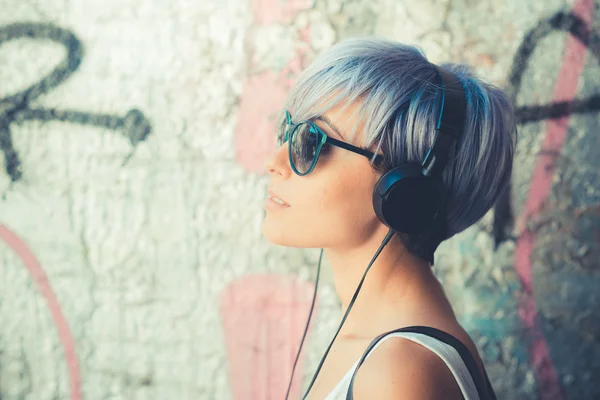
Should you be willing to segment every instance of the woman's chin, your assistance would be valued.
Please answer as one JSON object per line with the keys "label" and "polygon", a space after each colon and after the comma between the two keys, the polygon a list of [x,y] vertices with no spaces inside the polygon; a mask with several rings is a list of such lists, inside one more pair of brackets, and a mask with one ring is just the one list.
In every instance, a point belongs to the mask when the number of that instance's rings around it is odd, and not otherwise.
{"label": "woman's chin", "polygon": [[303,241],[294,234],[297,233],[293,230],[290,230],[277,224],[272,221],[271,222],[268,217],[263,221],[262,228],[262,233],[265,238],[270,242],[276,245],[288,247],[295,247],[302,248]]}
{"label": "woman's chin", "polygon": [[282,229],[278,227],[274,227],[266,221],[264,221],[262,227],[262,233],[265,238],[270,242],[276,245],[284,246],[289,247],[296,247],[290,245],[290,239],[288,234]]}

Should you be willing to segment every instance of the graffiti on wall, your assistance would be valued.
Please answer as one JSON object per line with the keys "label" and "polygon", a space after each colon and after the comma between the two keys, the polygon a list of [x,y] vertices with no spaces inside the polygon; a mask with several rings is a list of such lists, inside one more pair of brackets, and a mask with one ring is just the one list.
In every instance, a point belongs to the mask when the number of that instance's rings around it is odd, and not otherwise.
{"label": "graffiti on wall", "polygon": [[[73,110],[65,110],[35,106],[32,102],[63,83],[76,72],[83,59],[83,45],[73,32],[52,24],[30,23],[15,23],[10,25],[0,27],[0,45],[16,39],[31,39],[37,41],[53,41],[63,46],[67,52],[66,57],[48,74],[24,90],[0,99],[0,149],[4,156],[4,169],[12,182],[18,182],[23,176],[22,164],[18,151],[14,148],[11,132],[11,125],[33,120],[45,122],[52,121],[60,121],[68,123],[93,126],[119,132],[129,140],[132,151],[123,162],[124,166],[139,143],[145,140],[151,132],[151,125],[149,120],[140,110],[132,109],[122,116]],[[24,240],[6,226],[0,223],[0,241],[4,242],[22,262],[39,292],[45,301],[58,334],[59,341],[63,349],[69,380],[70,400],[82,400],[81,376],[75,341],[68,322],[62,310],[57,296],[40,262]]]}
{"label": "graffiti on wall", "polygon": [[[526,34],[513,59],[512,67],[509,76],[509,86],[507,90],[514,104],[523,84],[523,77],[528,68],[530,59],[541,40],[556,31],[563,31],[579,42],[600,63],[600,33],[591,29],[589,21],[573,13],[559,12],[550,18],[542,21],[533,29]],[[584,99],[559,100],[546,105],[529,105],[517,107],[515,111],[520,125],[565,117],[575,114],[582,114],[600,111],[600,93]],[[509,239],[515,240],[508,231],[512,227],[514,220],[513,212],[511,208],[510,197],[510,188],[499,201],[495,208],[495,215],[493,232],[496,246]],[[542,156],[556,156],[556,153],[551,153],[544,149]]]}
{"label": "graffiti on wall", "polygon": [[[516,113],[520,125],[548,120],[541,150],[530,181],[530,190],[522,213],[516,222],[511,207],[511,188],[506,192],[495,208],[493,234],[497,246],[504,241],[512,239],[516,242],[514,265],[522,285],[518,303],[520,319],[526,331],[525,336],[532,340],[529,344],[530,362],[534,369],[540,399],[564,399],[566,395],[560,383],[560,379],[555,367],[549,346],[539,323],[538,307],[535,298],[531,258],[535,245],[535,232],[525,227],[527,222],[540,212],[549,195],[552,185],[552,178],[556,169],[556,159],[560,154],[566,139],[569,116],[600,111],[600,93],[581,99],[576,99],[579,78],[583,70],[585,55],[590,54],[600,63],[600,33],[591,29],[591,16],[594,4],[590,1],[578,1],[572,13],[560,12],[541,22],[526,34],[514,57],[509,79],[510,84],[508,91],[515,103],[523,82],[523,77],[529,66],[529,61],[540,41],[552,33],[558,31],[565,32],[568,36],[561,65],[556,82],[553,102],[545,105],[530,105],[518,107]],[[519,235],[515,238],[511,238],[508,232],[513,229],[514,224]]]}
{"label": "graffiti on wall", "polygon": [[[37,98],[57,87],[69,78],[79,67],[83,58],[83,45],[76,35],[68,30],[51,24],[29,23],[17,23],[0,27],[0,46],[8,41],[25,38],[40,41],[51,40],[63,46],[67,51],[66,57],[48,74],[29,87],[17,93],[0,99],[0,149],[4,155],[6,173],[14,183],[22,177],[22,164],[17,151],[14,147],[10,129],[11,125],[21,123],[29,120],[50,121],[60,121],[83,125],[89,125],[120,132],[127,137],[133,149],[148,136],[151,130],[150,122],[140,110],[133,109],[121,116],[117,115],[103,114],[73,110],[63,110],[52,108],[37,107],[32,104]],[[125,164],[130,157],[129,155],[122,164]]]}
{"label": "graffiti on wall", "polygon": [[69,378],[71,400],[82,400],[80,368],[76,350],[76,344],[71,329],[67,320],[64,315],[56,294],[43,268],[35,255],[26,243],[17,235],[4,225],[0,224],[0,241],[3,241],[17,256],[27,270],[38,291],[45,300],[58,334],[59,339],[63,350]]}

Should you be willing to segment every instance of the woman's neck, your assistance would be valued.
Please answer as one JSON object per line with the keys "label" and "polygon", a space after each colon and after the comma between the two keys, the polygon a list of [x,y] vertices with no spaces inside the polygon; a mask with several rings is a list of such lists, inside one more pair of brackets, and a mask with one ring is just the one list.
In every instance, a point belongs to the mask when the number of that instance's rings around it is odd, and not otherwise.
{"label": "woman's neck", "polygon": [[[406,252],[398,237],[394,236],[382,251],[369,270],[350,312],[339,334],[341,336],[361,336],[389,323],[390,319],[400,318],[415,306],[415,299],[423,296],[424,289],[431,289],[432,293],[437,291],[439,284],[428,263]],[[384,238],[377,238],[361,246],[348,250],[324,249],[333,272],[335,288],[342,305],[342,315],[345,313],[369,264]]]}

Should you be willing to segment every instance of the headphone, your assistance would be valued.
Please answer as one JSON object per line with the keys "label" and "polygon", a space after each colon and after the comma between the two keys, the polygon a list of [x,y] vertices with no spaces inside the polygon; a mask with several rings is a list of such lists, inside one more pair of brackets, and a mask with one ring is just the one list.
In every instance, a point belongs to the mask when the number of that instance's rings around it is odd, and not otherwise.
{"label": "headphone", "polygon": [[433,145],[428,150],[421,164],[415,163],[403,164],[390,170],[381,177],[375,186],[372,197],[375,212],[380,221],[395,231],[405,233],[418,233],[430,227],[442,213],[444,204],[445,193],[441,180],[441,174],[448,161],[450,147],[462,134],[466,112],[466,100],[463,87],[456,76],[436,65],[431,64],[437,72],[441,85],[440,110]]}
{"label": "headphone", "polygon": [[[380,221],[390,229],[365,271],[349,304],[336,333],[322,358],[303,398],[309,393],[331,348],[345,321],[356,299],[367,273],[381,252],[396,232],[407,233],[418,233],[432,226],[438,217],[443,214],[445,193],[441,180],[441,174],[448,161],[450,148],[463,132],[466,113],[466,99],[464,89],[456,76],[435,64],[431,64],[436,71],[441,85],[440,108],[433,144],[427,151],[422,163],[406,163],[390,170],[381,177],[375,186],[372,197],[375,212]],[[319,279],[323,250],[321,250],[314,293],[308,320],[292,370],[292,374],[286,395],[286,400],[289,396],[295,370],[309,326],[315,302]]]}

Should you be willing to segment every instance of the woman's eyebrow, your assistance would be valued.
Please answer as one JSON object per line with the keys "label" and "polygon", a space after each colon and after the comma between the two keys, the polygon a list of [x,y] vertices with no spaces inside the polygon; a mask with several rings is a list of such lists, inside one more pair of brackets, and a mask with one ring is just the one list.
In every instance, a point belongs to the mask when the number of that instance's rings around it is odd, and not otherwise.
{"label": "woman's eyebrow", "polygon": [[346,140],[345,139],[338,128],[333,123],[328,117],[322,115],[314,118],[315,120],[319,120],[322,121],[330,127],[338,136],[344,140]]}

